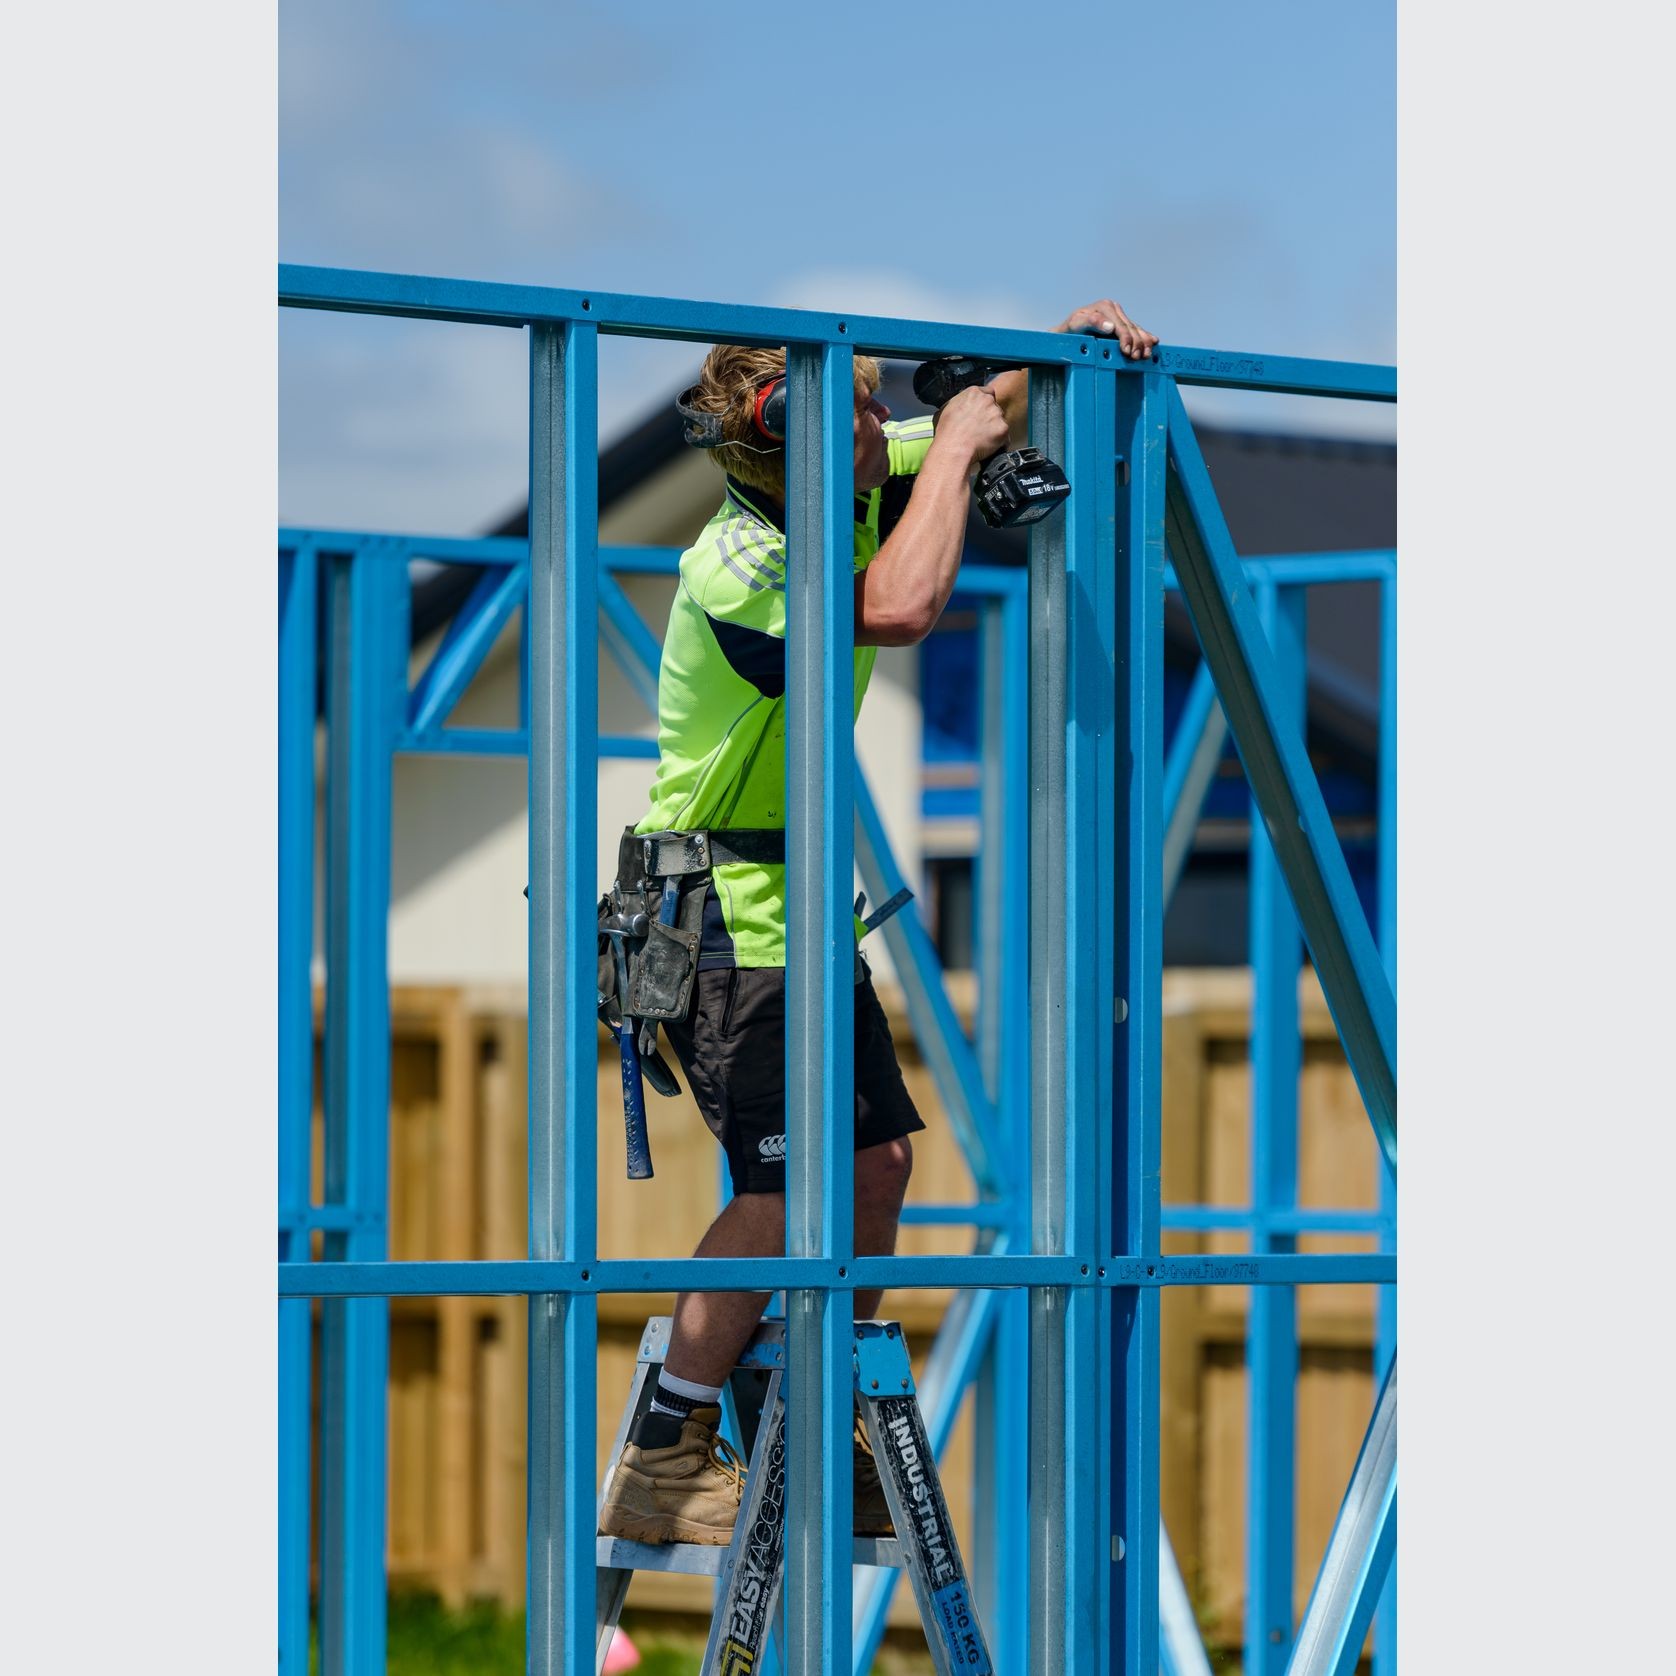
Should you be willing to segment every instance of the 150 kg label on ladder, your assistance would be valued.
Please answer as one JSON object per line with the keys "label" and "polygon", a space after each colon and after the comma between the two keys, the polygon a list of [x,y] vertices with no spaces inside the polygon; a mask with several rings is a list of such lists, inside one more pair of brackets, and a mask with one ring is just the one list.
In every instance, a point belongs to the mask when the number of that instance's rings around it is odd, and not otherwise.
{"label": "150 kg label on ladder", "polygon": [[885,1461],[908,1517],[909,1529],[898,1533],[912,1550],[927,1587],[936,1627],[954,1669],[975,1676],[992,1676],[992,1668],[972,1605],[964,1568],[917,1405],[912,1398],[884,1399],[876,1403]]}
{"label": "150 kg label on ladder", "polygon": [[785,1460],[784,1408],[778,1413],[761,1469],[764,1480],[761,1497],[745,1510],[751,1522],[725,1597],[725,1633],[719,1649],[717,1676],[752,1676],[759,1666],[768,1631],[770,1612],[781,1563],[784,1534]]}
{"label": "150 kg label on ladder", "polygon": [[991,1676],[991,1666],[979,1632],[967,1585],[963,1579],[933,1592],[932,1600],[944,1642],[951,1652],[957,1669],[972,1672],[974,1676]]}

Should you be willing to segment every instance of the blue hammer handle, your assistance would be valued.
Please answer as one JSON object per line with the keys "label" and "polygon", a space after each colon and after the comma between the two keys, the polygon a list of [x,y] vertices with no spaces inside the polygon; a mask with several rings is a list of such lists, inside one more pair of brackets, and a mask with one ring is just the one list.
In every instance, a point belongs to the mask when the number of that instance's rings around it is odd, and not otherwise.
{"label": "blue hammer handle", "polygon": [[[630,1180],[650,1179],[653,1175],[643,1091],[643,1078],[632,1020],[625,1013],[617,1033],[620,1054],[626,1137],[627,1175]],[[619,995],[626,1006],[629,985],[626,954],[620,933],[611,937],[617,971]]]}

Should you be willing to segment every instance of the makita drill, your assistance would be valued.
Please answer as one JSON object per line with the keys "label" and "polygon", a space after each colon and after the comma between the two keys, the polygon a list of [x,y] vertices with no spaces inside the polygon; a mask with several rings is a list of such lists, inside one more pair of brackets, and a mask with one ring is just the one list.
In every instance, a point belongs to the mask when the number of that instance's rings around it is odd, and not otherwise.
{"label": "makita drill", "polygon": [[[1014,450],[1000,450],[980,464],[973,490],[984,522],[994,529],[1030,524],[1048,516],[1072,491],[1063,469],[1032,446]],[[965,357],[943,357],[922,363],[915,372],[913,386],[917,399],[938,410],[961,390],[983,384],[996,372],[1006,369]]]}

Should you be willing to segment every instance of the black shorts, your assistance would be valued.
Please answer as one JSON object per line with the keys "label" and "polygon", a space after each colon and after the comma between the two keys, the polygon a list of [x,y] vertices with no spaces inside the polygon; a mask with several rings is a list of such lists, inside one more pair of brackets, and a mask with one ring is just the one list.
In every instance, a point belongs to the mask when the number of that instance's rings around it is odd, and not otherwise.
{"label": "black shorts", "polygon": [[[665,1025],[706,1123],[726,1151],[734,1193],[779,1193],[785,1191],[785,968],[730,968],[700,970],[686,1018]],[[902,1077],[886,1018],[865,969],[855,988],[855,1150],[859,1151],[923,1129]]]}

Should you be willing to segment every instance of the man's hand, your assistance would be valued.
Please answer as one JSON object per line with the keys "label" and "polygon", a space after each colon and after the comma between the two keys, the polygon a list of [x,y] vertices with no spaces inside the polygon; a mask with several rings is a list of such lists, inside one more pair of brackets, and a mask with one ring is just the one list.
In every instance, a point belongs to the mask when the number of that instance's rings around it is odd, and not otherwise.
{"label": "man's hand", "polygon": [[968,482],[979,463],[1008,446],[1008,420],[991,387],[971,387],[956,394],[938,411],[932,452],[955,453],[962,458]]}
{"label": "man's hand", "polygon": [[1131,359],[1149,358],[1153,347],[1159,342],[1157,335],[1137,326],[1117,303],[1109,299],[1102,299],[1073,311],[1063,322],[1052,329],[1057,332],[1087,333],[1110,336],[1114,334],[1125,356]]}
{"label": "man's hand", "polygon": [[[1059,332],[1084,333],[1111,338],[1115,336],[1124,355],[1129,359],[1150,358],[1152,349],[1159,341],[1157,335],[1137,326],[1117,303],[1109,299],[1103,299],[1075,310],[1052,330]],[[1019,370],[999,374],[988,387],[997,398],[1008,421],[1010,445],[1016,448],[1024,446],[1028,436],[1028,385],[1026,372]]]}

